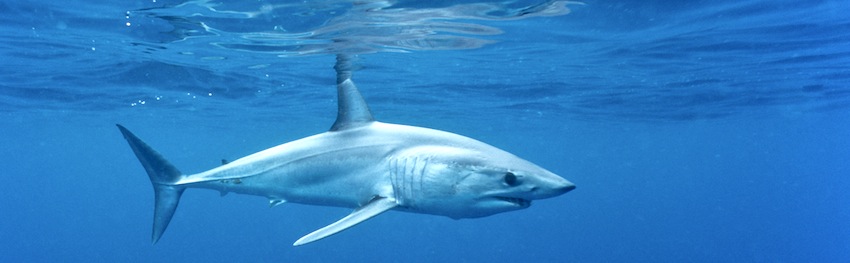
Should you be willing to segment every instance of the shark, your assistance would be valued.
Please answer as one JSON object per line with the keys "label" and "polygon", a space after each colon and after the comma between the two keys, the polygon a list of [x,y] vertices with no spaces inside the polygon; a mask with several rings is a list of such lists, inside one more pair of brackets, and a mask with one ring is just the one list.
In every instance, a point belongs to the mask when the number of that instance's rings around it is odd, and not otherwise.
{"label": "shark", "polygon": [[271,207],[287,203],[352,208],[350,214],[295,241],[294,246],[304,245],[338,233],[389,210],[445,216],[456,219],[484,217],[499,213],[528,208],[533,200],[555,197],[574,189],[573,183],[541,167],[505,151],[477,140],[449,132],[427,128],[379,122],[374,119],[366,102],[351,79],[350,56],[338,56],[336,65],[338,106],[336,120],[328,131],[272,147],[230,162],[222,161],[222,165],[203,172],[192,174],[184,174],[152,148],[122,125],[116,125],[148,175],[153,186],[155,198],[152,243],[157,244],[175,213],[184,190],[194,188],[218,190],[223,194],[234,193],[267,197]]}

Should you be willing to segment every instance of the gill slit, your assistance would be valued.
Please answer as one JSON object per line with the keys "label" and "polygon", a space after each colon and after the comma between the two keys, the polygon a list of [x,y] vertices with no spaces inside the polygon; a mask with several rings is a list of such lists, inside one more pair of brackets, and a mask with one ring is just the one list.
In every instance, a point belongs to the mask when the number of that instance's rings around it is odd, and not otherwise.
{"label": "gill slit", "polygon": [[402,176],[399,174],[403,171],[400,165],[400,158],[393,158],[391,162],[389,167],[390,171],[393,191],[393,194],[397,201],[403,206],[406,202],[406,193],[404,193],[405,190],[403,186]]}
{"label": "gill slit", "polygon": [[411,192],[411,184],[407,174],[408,174],[410,162],[408,158],[393,158],[390,169],[392,177],[392,186],[395,197],[401,206],[409,206],[412,199]]}
{"label": "gill slit", "polygon": [[405,173],[403,175],[407,184],[407,195],[409,207],[413,208],[415,204],[413,200],[416,200],[417,196],[413,196],[417,193],[416,184],[417,179],[416,174],[417,167],[419,163],[419,158],[415,157],[406,159]]}
{"label": "gill slit", "polygon": [[425,188],[425,179],[429,163],[428,157],[424,159],[417,157],[401,157],[399,158],[394,158],[389,162],[390,166],[390,171],[393,193],[399,204],[410,209],[416,209],[416,202],[415,202]]}

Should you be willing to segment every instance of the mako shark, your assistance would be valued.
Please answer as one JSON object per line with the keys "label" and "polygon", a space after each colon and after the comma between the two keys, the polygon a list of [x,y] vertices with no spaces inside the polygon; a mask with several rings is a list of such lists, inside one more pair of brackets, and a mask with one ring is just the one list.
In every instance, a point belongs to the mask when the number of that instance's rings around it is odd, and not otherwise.
{"label": "mako shark", "polygon": [[452,133],[433,129],[385,123],[374,120],[368,107],[351,78],[351,71],[337,63],[338,116],[329,131],[276,146],[247,156],[201,173],[183,174],[158,153],[123,126],[117,125],[149,176],[155,191],[155,205],[152,242],[156,243],[164,233],[175,212],[182,194],[186,188],[202,188],[267,197],[272,207],[287,202],[315,205],[355,208],[352,213],[337,221],[300,238],[293,245],[303,245],[332,235],[391,209],[410,212],[445,216],[456,219],[482,217],[529,207],[532,200],[554,197],[574,189],[575,185],[553,173],[507,152],[479,141]]}

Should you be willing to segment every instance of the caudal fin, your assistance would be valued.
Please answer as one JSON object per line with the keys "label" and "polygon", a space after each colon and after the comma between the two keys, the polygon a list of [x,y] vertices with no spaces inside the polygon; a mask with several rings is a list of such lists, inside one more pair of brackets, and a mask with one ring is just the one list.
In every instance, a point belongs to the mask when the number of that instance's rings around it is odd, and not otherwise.
{"label": "caudal fin", "polygon": [[124,127],[117,123],[117,126],[148,174],[153,185],[155,193],[155,205],[152,241],[155,244],[160,238],[166,229],[174,214],[178,205],[181,196],[186,187],[176,184],[183,175],[180,171],[171,164],[157,152]]}

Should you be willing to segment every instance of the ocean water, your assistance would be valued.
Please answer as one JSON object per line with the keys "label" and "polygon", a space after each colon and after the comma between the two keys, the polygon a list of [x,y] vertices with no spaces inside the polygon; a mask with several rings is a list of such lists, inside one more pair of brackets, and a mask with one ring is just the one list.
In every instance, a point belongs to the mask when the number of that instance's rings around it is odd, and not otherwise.
{"label": "ocean water", "polygon": [[[589,0],[582,3],[526,0],[498,2],[456,1],[162,1],[0,1],[0,256],[2,262],[707,262],[850,262],[850,25],[850,2],[843,0],[805,1],[675,1]],[[556,198],[535,201],[531,208],[477,219],[454,220],[444,217],[390,211],[320,242],[292,248],[294,240],[348,214],[349,209],[286,204],[270,209],[265,198],[189,189],[167,231],[155,246],[150,241],[154,197],[148,178],[114,124],[124,124],[184,172],[199,172],[265,148],[328,130],[336,112],[333,63],[335,54],[357,55],[354,79],[378,120],[456,132],[492,144],[538,164],[577,184],[577,189]]]}

